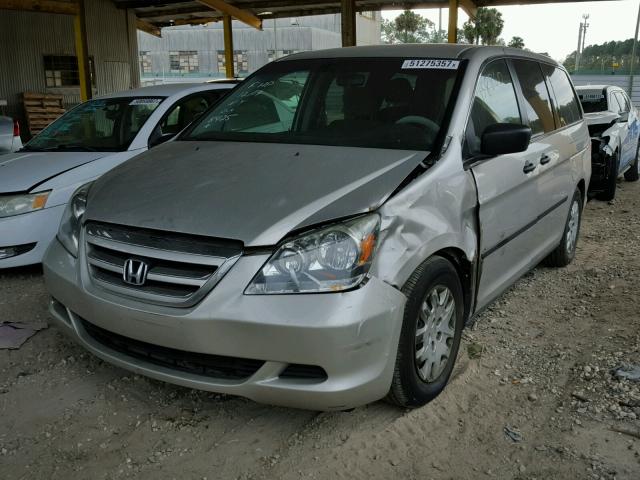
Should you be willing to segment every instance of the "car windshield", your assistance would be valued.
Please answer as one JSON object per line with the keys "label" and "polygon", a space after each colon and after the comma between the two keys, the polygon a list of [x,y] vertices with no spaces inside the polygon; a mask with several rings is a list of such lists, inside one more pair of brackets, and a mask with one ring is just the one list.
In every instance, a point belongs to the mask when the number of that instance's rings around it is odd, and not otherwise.
{"label": "car windshield", "polygon": [[606,111],[608,109],[606,97],[600,89],[599,91],[595,92],[589,92],[585,91],[581,92],[578,92],[579,96],[583,109],[584,113],[592,113]]}
{"label": "car windshield", "polygon": [[122,151],[126,150],[144,124],[163,99],[156,97],[123,97],[121,98],[97,99],[86,102],[70,110],[36,136],[26,145],[25,150],[38,151]]}
{"label": "car windshield", "polygon": [[191,126],[179,140],[216,140],[314,144],[430,151],[441,128],[459,70],[459,60],[413,59],[351,59],[291,60],[271,63],[243,82],[230,94]]}

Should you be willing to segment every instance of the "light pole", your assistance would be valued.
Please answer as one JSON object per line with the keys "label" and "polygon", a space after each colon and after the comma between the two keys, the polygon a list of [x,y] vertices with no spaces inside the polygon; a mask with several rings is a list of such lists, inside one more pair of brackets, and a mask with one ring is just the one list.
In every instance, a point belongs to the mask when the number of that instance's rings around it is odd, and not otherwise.
{"label": "light pole", "polygon": [[635,32],[634,40],[632,48],[632,53],[630,62],[629,83],[629,97],[631,98],[633,90],[633,82],[634,76],[633,72],[635,57],[636,48],[638,39],[638,33],[640,25],[640,4],[639,7],[636,25]]}
{"label": "light pole", "polygon": [[584,19],[583,25],[582,44],[581,53],[584,51],[587,28],[589,27],[589,23],[586,21],[590,18],[588,14],[583,14],[582,18]]}
{"label": "light pole", "polygon": [[578,43],[576,52],[575,63],[575,70],[576,72],[579,68],[580,57],[582,40],[583,25],[582,21],[579,26],[579,30]]}

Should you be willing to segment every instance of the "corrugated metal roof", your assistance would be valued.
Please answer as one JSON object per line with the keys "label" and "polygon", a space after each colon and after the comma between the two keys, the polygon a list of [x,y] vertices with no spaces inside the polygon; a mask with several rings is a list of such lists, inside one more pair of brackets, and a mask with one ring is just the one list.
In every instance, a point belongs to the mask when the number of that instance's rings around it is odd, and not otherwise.
{"label": "corrugated metal roof", "polygon": [[[208,21],[218,21],[222,19],[222,13],[207,6],[197,1],[187,0],[113,0],[115,4],[121,8],[133,8],[137,17],[159,27],[188,23],[202,23]],[[226,2],[247,11],[263,19],[282,17],[295,17],[311,15],[317,15],[341,12],[341,0],[231,0]],[[355,0],[355,8],[357,12],[383,10],[387,9],[448,8],[449,2],[444,0]],[[550,3],[550,0],[469,0],[478,7],[506,5]],[[608,1],[606,0],[556,0],[552,3],[574,3],[584,1]]]}

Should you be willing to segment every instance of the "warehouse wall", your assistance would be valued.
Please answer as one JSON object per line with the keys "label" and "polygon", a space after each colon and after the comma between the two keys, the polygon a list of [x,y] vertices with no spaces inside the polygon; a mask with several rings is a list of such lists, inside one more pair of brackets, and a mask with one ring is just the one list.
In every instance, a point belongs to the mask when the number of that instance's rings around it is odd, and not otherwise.
{"label": "warehouse wall", "polygon": [[[46,87],[43,60],[43,55],[75,55],[73,16],[42,13],[0,10],[0,98],[8,100],[7,114],[24,121],[21,94],[26,91],[43,93],[62,94],[67,106],[79,103],[79,87]],[[86,0],[87,28],[89,55],[94,58],[96,79],[94,93],[101,94],[132,88],[139,85],[139,72],[135,18],[132,13],[117,9],[110,0]]]}
{"label": "warehouse wall", "polygon": [[[143,72],[142,79],[145,84],[168,82],[199,81],[217,77],[224,77],[225,71],[218,64],[218,54],[224,51],[223,29],[221,24],[214,23],[201,26],[185,26],[162,29],[162,38],[158,38],[142,32],[138,32],[138,43],[140,52],[145,54],[151,62],[151,72]],[[246,54],[248,61],[248,73],[253,72],[268,62],[270,53],[276,50],[280,52],[296,52],[339,47],[341,43],[341,22],[339,14],[331,15],[264,20],[262,32],[236,21],[233,22],[233,35],[234,51]],[[359,45],[380,44],[381,12],[368,12],[357,16],[357,41]],[[184,73],[170,72],[170,52],[197,51],[198,73]]]}

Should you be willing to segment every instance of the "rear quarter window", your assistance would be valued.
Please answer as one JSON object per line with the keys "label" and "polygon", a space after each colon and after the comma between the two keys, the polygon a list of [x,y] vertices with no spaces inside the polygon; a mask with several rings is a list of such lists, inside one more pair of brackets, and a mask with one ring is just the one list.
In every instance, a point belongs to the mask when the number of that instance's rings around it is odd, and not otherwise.
{"label": "rear quarter window", "polygon": [[560,128],[578,121],[583,117],[575,94],[569,79],[564,71],[558,68],[548,65],[542,65],[543,70],[551,87],[555,100],[555,110]]}
{"label": "rear quarter window", "polygon": [[513,60],[513,64],[521,87],[524,98],[525,110],[533,135],[545,133],[555,130],[555,120],[551,105],[550,96],[542,72],[540,64],[534,61],[528,60]]}

